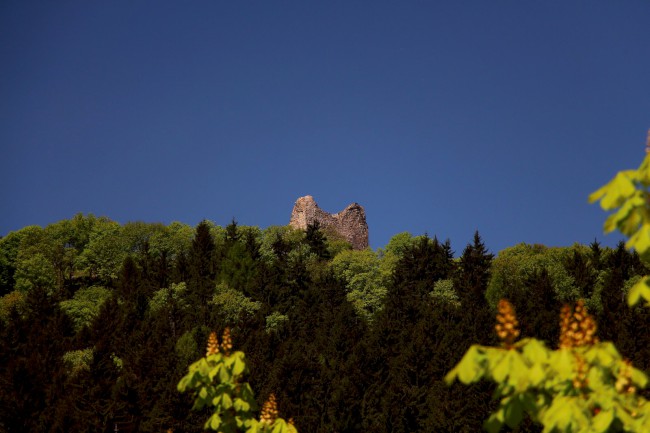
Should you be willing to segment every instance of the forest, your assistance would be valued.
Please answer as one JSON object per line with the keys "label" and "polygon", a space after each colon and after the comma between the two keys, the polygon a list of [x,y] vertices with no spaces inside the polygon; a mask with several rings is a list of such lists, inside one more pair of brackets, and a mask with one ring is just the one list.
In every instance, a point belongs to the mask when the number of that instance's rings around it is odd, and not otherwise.
{"label": "forest", "polygon": [[[234,348],[244,352],[250,370],[247,376],[260,407],[273,393],[281,416],[290,419],[299,432],[478,432],[497,404],[492,397],[496,385],[484,381],[469,386],[444,380],[472,344],[499,345],[494,326],[499,299],[508,298],[516,311],[522,336],[536,337],[555,347],[561,332],[559,315],[562,305],[581,299],[598,324],[598,338],[615,343],[620,353],[642,371],[650,371],[649,309],[639,306],[628,308],[625,295],[649,270],[637,254],[621,244],[612,249],[597,243],[565,247],[519,244],[493,254],[478,233],[456,252],[449,241],[426,235],[396,234],[383,249],[353,250],[345,241],[313,224],[304,232],[277,225],[263,229],[231,223],[221,226],[206,220],[193,227],[177,222],[169,224],[134,222],[120,224],[105,217],[80,214],[44,227],[29,226],[0,238],[0,432],[200,432],[210,410],[192,410],[193,395],[178,392],[177,385],[191,363],[205,355],[209,333],[230,329]],[[537,432],[543,428],[525,420],[512,431]]]}

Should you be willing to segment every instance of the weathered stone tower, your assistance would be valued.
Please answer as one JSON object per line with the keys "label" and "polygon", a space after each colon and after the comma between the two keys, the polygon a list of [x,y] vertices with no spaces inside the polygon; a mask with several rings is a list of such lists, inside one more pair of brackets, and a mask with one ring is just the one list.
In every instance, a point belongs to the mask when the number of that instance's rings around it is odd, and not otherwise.
{"label": "weathered stone tower", "polygon": [[317,220],[323,229],[332,229],[350,243],[355,250],[364,249],[369,246],[368,235],[368,228],[364,208],[357,203],[353,203],[348,206],[341,212],[334,214],[330,214],[320,209],[314,200],[312,196],[309,195],[301,197],[296,201],[291,215],[290,226],[299,229],[305,230],[308,224],[312,224]]}

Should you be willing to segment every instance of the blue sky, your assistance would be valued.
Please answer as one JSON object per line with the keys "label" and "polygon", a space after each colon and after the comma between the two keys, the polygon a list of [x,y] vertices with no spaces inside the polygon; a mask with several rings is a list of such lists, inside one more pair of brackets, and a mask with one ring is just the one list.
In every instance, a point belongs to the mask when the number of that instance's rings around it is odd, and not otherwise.
{"label": "blue sky", "polygon": [[353,201],[366,207],[372,248],[383,247],[393,235],[403,231],[449,238],[458,254],[477,228],[492,251],[522,242],[561,246],[598,239],[609,246],[619,241],[616,235],[602,236],[604,213],[586,197],[621,169],[636,167],[641,162],[650,115],[650,2],[644,0],[614,1],[411,1],[407,2],[361,1],[192,1],[33,2],[8,0],[0,3],[0,235],[31,224],[46,225],[82,212],[104,215],[118,221],[181,222],[193,225],[206,218],[225,226],[233,216],[242,224],[263,226],[287,224],[296,198],[310,193],[325,211],[337,212]]}

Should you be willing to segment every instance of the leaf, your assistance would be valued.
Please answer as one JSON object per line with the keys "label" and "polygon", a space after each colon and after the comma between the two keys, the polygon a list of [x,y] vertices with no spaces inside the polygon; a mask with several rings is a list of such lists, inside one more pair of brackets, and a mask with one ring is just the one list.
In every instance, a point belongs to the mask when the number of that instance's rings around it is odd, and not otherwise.
{"label": "leaf", "polygon": [[272,427],[272,433],[288,433],[288,427],[286,422],[281,418],[277,418],[274,423]]}
{"label": "leaf", "polygon": [[187,388],[188,382],[189,384],[190,379],[188,376],[184,376],[179,382],[177,386],[178,391],[180,392],[184,392]]}
{"label": "leaf", "polygon": [[245,401],[239,398],[235,398],[233,403],[234,409],[238,412],[242,412],[242,411],[246,412],[251,410],[251,405]]}
{"label": "leaf", "polygon": [[528,388],[530,382],[529,373],[529,369],[522,356],[519,352],[512,350],[508,354],[510,366],[510,382],[514,387],[520,391],[523,391]]}
{"label": "leaf", "polygon": [[631,372],[631,378],[632,382],[636,384],[641,388],[645,388],[648,382],[648,378],[646,374],[642,371],[638,369],[632,367]]}
{"label": "leaf", "polygon": [[491,372],[493,377],[496,382],[505,382],[506,379],[511,370],[511,364],[509,360],[508,356],[504,356],[492,370]]}
{"label": "leaf", "polygon": [[642,298],[649,302],[650,302],[650,288],[648,285],[650,278],[646,276],[639,280],[629,291],[627,300],[630,307],[636,305],[639,301]]}
{"label": "leaf", "polygon": [[242,400],[249,404],[250,405],[252,410],[255,410],[256,406],[256,404],[254,394],[248,382],[242,384],[239,393],[238,393]]}
{"label": "leaf", "polygon": [[641,221],[639,220],[637,211],[644,208],[646,203],[642,191],[636,191],[633,196],[624,202],[618,211],[617,211],[608,217],[604,225],[604,230],[606,234],[620,227],[622,232],[628,236],[631,236],[638,226]]}
{"label": "leaf", "polygon": [[450,385],[457,377],[463,384],[469,384],[478,380],[482,377],[481,372],[482,369],[480,363],[484,356],[480,353],[478,345],[472,345],[465,354],[461,360],[445,377],[445,382]]}
{"label": "leaf", "polygon": [[251,424],[246,431],[246,433],[260,433],[261,431],[260,424],[257,422],[253,423],[251,423]]}
{"label": "leaf", "polygon": [[539,364],[535,364],[532,368],[529,369],[529,378],[531,385],[536,386],[540,385],[546,377],[546,372],[543,367]]}
{"label": "leaf", "polygon": [[221,367],[218,372],[219,381],[223,383],[227,383],[232,381],[232,376],[230,372],[225,366],[221,366]]}
{"label": "leaf", "polygon": [[236,376],[243,374],[246,368],[246,364],[244,359],[244,355],[242,352],[238,352],[234,355],[237,355],[234,360],[233,371],[233,375]]}
{"label": "leaf", "polygon": [[208,426],[213,430],[218,430],[221,425],[221,419],[218,413],[214,413],[208,420],[208,422],[206,422],[206,429]]}
{"label": "leaf", "polygon": [[599,365],[610,369],[620,358],[620,354],[616,351],[615,347],[608,342],[607,342],[594,345],[588,348],[584,353],[585,360],[590,364]]}
{"label": "leaf", "polygon": [[198,372],[203,376],[208,376],[210,369],[210,367],[205,358],[201,358],[196,364]]}
{"label": "leaf", "polygon": [[523,346],[522,352],[525,357],[529,361],[534,364],[546,362],[549,357],[549,351],[544,344],[544,343],[538,340],[532,338],[527,341],[526,346]]}
{"label": "leaf", "polygon": [[491,372],[493,377],[496,382],[504,382],[508,379],[508,384],[516,387],[517,389],[522,390],[528,386],[528,368],[521,355],[515,350],[508,350],[498,363],[493,368]]}
{"label": "leaf", "polygon": [[507,426],[514,428],[522,421],[523,417],[523,406],[517,395],[509,400],[504,410],[505,420]]}
{"label": "leaf", "polygon": [[550,363],[555,370],[558,374],[560,380],[569,380],[573,378],[574,373],[574,369],[573,365],[574,361],[571,351],[568,349],[561,349],[554,352]]}
{"label": "leaf", "polygon": [[630,249],[635,249],[640,255],[644,255],[650,248],[650,223],[644,223],[635,234],[630,237],[625,246]]}
{"label": "leaf", "polygon": [[222,396],[222,401],[221,401],[223,409],[226,410],[232,407],[233,406],[233,402],[231,396],[227,393],[223,393]]}
{"label": "leaf", "polygon": [[634,424],[634,420],[632,416],[628,412],[625,407],[618,402],[614,402],[614,405],[616,416],[622,423],[626,428]]}
{"label": "leaf", "polygon": [[571,418],[573,415],[573,397],[560,396],[553,399],[551,405],[547,411],[543,413],[542,422],[545,428],[544,431],[554,431],[555,426],[560,431],[573,431],[569,429],[569,425],[573,422]]}
{"label": "leaf", "polygon": [[504,421],[504,415],[503,408],[499,408],[496,412],[491,414],[487,420],[485,421],[483,426],[485,430],[489,433],[498,433],[503,425]]}
{"label": "leaf", "polygon": [[589,202],[592,203],[600,199],[603,210],[610,210],[622,205],[625,200],[633,194],[636,190],[633,180],[636,176],[636,171],[632,170],[626,170],[618,173],[610,182],[593,193],[589,197]]}
{"label": "leaf", "polygon": [[205,400],[207,398],[208,394],[207,389],[204,387],[202,387],[199,392],[198,395],[198,397]]}
{"label": "leaf", "polygon": [[597,415],[593,417],[592,422],[592,427],[596,433],[606,432],[608,429],[614,418],[614,413],[610,410],[601,410]]}

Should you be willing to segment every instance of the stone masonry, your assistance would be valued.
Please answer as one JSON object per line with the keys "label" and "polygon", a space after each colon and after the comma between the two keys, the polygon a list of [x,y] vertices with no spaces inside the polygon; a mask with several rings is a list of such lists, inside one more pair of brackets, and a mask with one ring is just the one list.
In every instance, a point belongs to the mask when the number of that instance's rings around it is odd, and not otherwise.
{"label": "stone masonry", "polygon": [[299,229],[305,230],[308,224],[312,224],[318,220],[322,229],[332,229],[350,243],[355,250],[365,249],[369,246],[368,235],[368,228],[364,208],[356,202],[349,205],[342,211],[335,214],[330,214],[320,209],[314,200],[312,196],[308,195],[298,199],[295,203],[291,216],[289,226]]}

